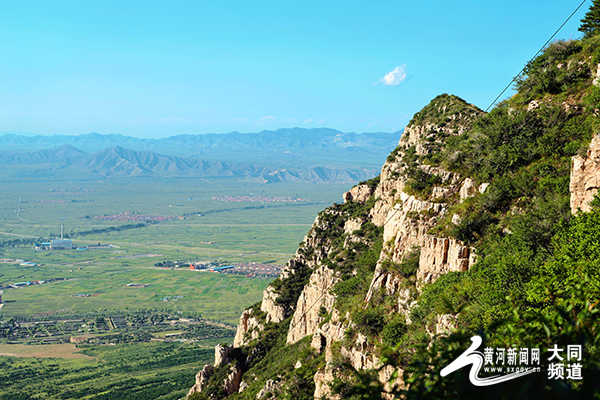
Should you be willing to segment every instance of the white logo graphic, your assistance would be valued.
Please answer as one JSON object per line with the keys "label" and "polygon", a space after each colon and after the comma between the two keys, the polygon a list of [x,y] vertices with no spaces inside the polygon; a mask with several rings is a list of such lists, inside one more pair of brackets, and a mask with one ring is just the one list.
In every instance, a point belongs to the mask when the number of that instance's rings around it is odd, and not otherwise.
{"label": "white logo graphic", "polygon": [[469,378],[472,384],[476,386],[487,386],[497,384],[527,375],[538,371],[534,368],[512,368],[518,371],[504,375],[498,375],[484,378],[480,378],[478,375],[484,363],[484,354],[475,350],[482,344],[482,340],[480,336],[473,336],[471,339],[473,344],[455,360],[443,369],[440,374],[443,377],[470,364],[472,365],[469,374]]}

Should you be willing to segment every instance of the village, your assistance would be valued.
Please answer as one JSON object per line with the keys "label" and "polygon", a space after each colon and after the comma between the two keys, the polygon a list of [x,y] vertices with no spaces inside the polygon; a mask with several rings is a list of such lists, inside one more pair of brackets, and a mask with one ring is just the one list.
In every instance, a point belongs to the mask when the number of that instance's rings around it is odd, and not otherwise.
{"label": "village", "polygon": [[93,344],[111,344],[131,342],[158,341],[187,341],[191,342],[209,338],[230,338],[235,332],[233,326],[201,318],[189,318],[157,312],[133,312],[120,314],[70,316],[68,319],[62,318],[48,318],[48,316],[41,316],[24,321],[8,320],[0,321],[0,340],[8,344],[49,344],[56,343]]}
{"label": "village", "polygon": [[306,202],[310,200],[300,198],[288,197],[272,197],[268,196],[248,195],[239,195],[237,196],[228,196],[212,197],[211,200],[217,200],[227,202]]}
{"label": "village", "polygon": [[277,278],[285,266],[269,263],[258,263],[254,262],[229,264],[225,261],[214,261],[210,262],[204,261],[192,261],[188,262],[182,261],[163,261],[153,264],[161,269],[171,269],[188,268],[194,271],[198,271],[222,273],[239,275],[243,275],[249,278],[259,277],[272,278]]}

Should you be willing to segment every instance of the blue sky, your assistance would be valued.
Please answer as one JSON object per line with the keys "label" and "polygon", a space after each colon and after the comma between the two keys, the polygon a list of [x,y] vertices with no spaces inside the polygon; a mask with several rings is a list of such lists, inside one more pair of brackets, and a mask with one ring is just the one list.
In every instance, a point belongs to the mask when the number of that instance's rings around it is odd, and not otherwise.
{"label": "blue sky", "polygon": [[[454,0],[448,1],[286,1],[25,1],[3,2],[0,17],[0,132],[18,131],[48,134],[119,133],[132,136],[155,138],[183,134],[250,132],[287,127],[327,127],[349,132],[381,131],[394,132],[402,129],[411,117],[439,93],[455,94],[485,109],[579,4],[581,0],[512,1],[495,2]],[[579,22],[591,4],[589,0],[556,37],[566,39],[579,37]]]}

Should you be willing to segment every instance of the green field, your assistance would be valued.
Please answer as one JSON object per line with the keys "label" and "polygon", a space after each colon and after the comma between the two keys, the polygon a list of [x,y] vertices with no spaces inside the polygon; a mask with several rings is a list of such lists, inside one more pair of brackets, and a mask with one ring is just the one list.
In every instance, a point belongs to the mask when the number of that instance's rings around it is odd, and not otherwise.
{"label": "green field", "polygon": [[[298,244],[309,229],[317,213],[333,201],[340,201],[342,193],[349,185],[284,184],[268,185],[241,181],[233,178],[215,179],[143,179],[88,181],[0,181],[0,239],[4,244],[0,251],[0,258],[25,260],[39,265],[34,266],[0,263],[0,286],[17,282],[61,278],[65,280],[46,284],[5,290],[4,297],[5,303],[0,312],[4,317],[27,316],[44,313],[78,313],[99,310],[127,310],[154,309],[169,313],[176,312],[236,324],[242,309],[259,300],[269,280],[179,269],[165,271],[153,266],[156,262],[167,261],[187,261],[254,262],[283,264],[292,257]],[[102,243],[113,245],[110,249],[55,251],[35,251],[31,238],[46,239],[60,237],[60,224],[78,246]],[[132,229],[105,231],[114,228],[118,229],[144,221],[97,221],[96,216],[124,214],[137,215],[185,216],[185,219],[175,219],[148,224]],[[211,197],[240,195],[283,196],[311,200],[306,202],[224,202]],[[151,285],[145,288],[126,288],[127,283],[143,283]],[[89,294],[91,297],[72,297],[77,294]],[[21,245],[14,240],[30,241]]]}
{"label": "green field", "polygon": [[[155,267],[148,267],[118,263],[77,261],[75,256],[61,264],[58,263],[33,267],[23,267],[12,264],[1,265],[3,274],[2,279],[12,275],[11,281],[44,280],[54,277],[66,277],[66,280],[14,289],[4,290],[5,304],[0,312],[5,318],[46,313],[76,314],[104,310],[127,310],[154,309],[169,313],[181,312],[182,316],[195,316],[199,314],[204,318],[236,324],[244,308],[260,299],[262,292],[269,282],[263,278],[252,279],[240,276],[198,271],[191,271],[187,269],[161,270]],[[126,287],[130,283],[142,283],[151,285],[144,288]],[[72,297],[77,294],[89,294],[89,297]]]}
{"label": "green field", "polygon": [[[70,350],[68,358],[50,358],[10,357],[0,356],[0,399],[14,400],[51,398],[56,399],[94,399],[98,400],[137,399],[151,399],[174,400],[183,397],[194,383],[194,374],[206,364],[213,361],[215,340],[207,340],[200,344],[167,343],[158,342],[123,344],[111,346],[81,346],[75,354],[87,358],[73,358]],[[8,351],[19,352],[22,348],[15,345]],[[49,346],[23,346],[31,348],[37,347],[48,348]],[[6,344],[0,348],[5,350]]]}
{"label": "green field", "polygon": [[[0,286],[29,281],[51,281],[47,283],[4,289],[0,312],[0,399],[182,399],[194,382],[194,375],[214,357],[214,344],[233,341],[231,336],[243,310],[260,299],[269,279],[190,270],[184,262],[209,261],[225,263],[250,262],[286,264],[309,229],[317,213],[335,201],[339,202],[348,185],[287,184],[266,185],[239,181],[233,178],[213,179],[141,179],[90,181],[57,180],[15,181],[0,178],[0,258],[32,262],[38,265],[29,266],[14,262],[0,264]],[[85,250],[36,251],[33,243],[60,237],[60,225],[77,246],[104,244],[111,247]],[[211,197],[243,195],[304,198],[308,202],[222,202]],[[132,216],[149,215],[174,217],[161,222],[99,220],[94,217],[125,213]],[[166,261],[180,262],[181,268],[162,269],[154,265]],[[69,344],[73,336],[86,337],[85,344]],[[192,323],[178,324],[179,318],[193,318]],[[147,287],[126,287],[131,283],[146,283]]]}

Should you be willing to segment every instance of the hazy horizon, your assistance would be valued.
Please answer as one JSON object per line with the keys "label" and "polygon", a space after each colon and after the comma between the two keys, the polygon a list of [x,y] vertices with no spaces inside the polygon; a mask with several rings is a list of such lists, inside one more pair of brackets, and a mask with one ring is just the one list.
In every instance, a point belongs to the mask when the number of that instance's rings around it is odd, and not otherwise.
{"label": "hazy horizon", "polygon": [[291,127],[283,127],[275,129],[265,129],[258,131],[252,131],[242,132],[238,131],[220,132],[190,133],[181,133],[167,134],[155,136],[146,136],[131,134],[124,134],[116,132],[104,133],[93,131],[85,133],[64,134],[62,133],[40,133],[17,131],[0,131],[0,135],[5,135],[10,134],[30,137],[39,136],[70,136],[74,137],[92,134],[107,135],[118,135],[140,139],[146,139],[155,140],[184,135],[226,135],[231,133],[248,134],[254,134],[264,132],[274,132],[280,130],[305,129],[309,130],[318,129],[329,129],[338,131],[345,134],[358,134],[381,133],[386,133],[393,134],[403,131],[404,127],[396,131],[391,131],[387,132],[383,131],[363,131],[359,132],[343,131],[325,126],[312,128],[307,128],[296,126]]}

